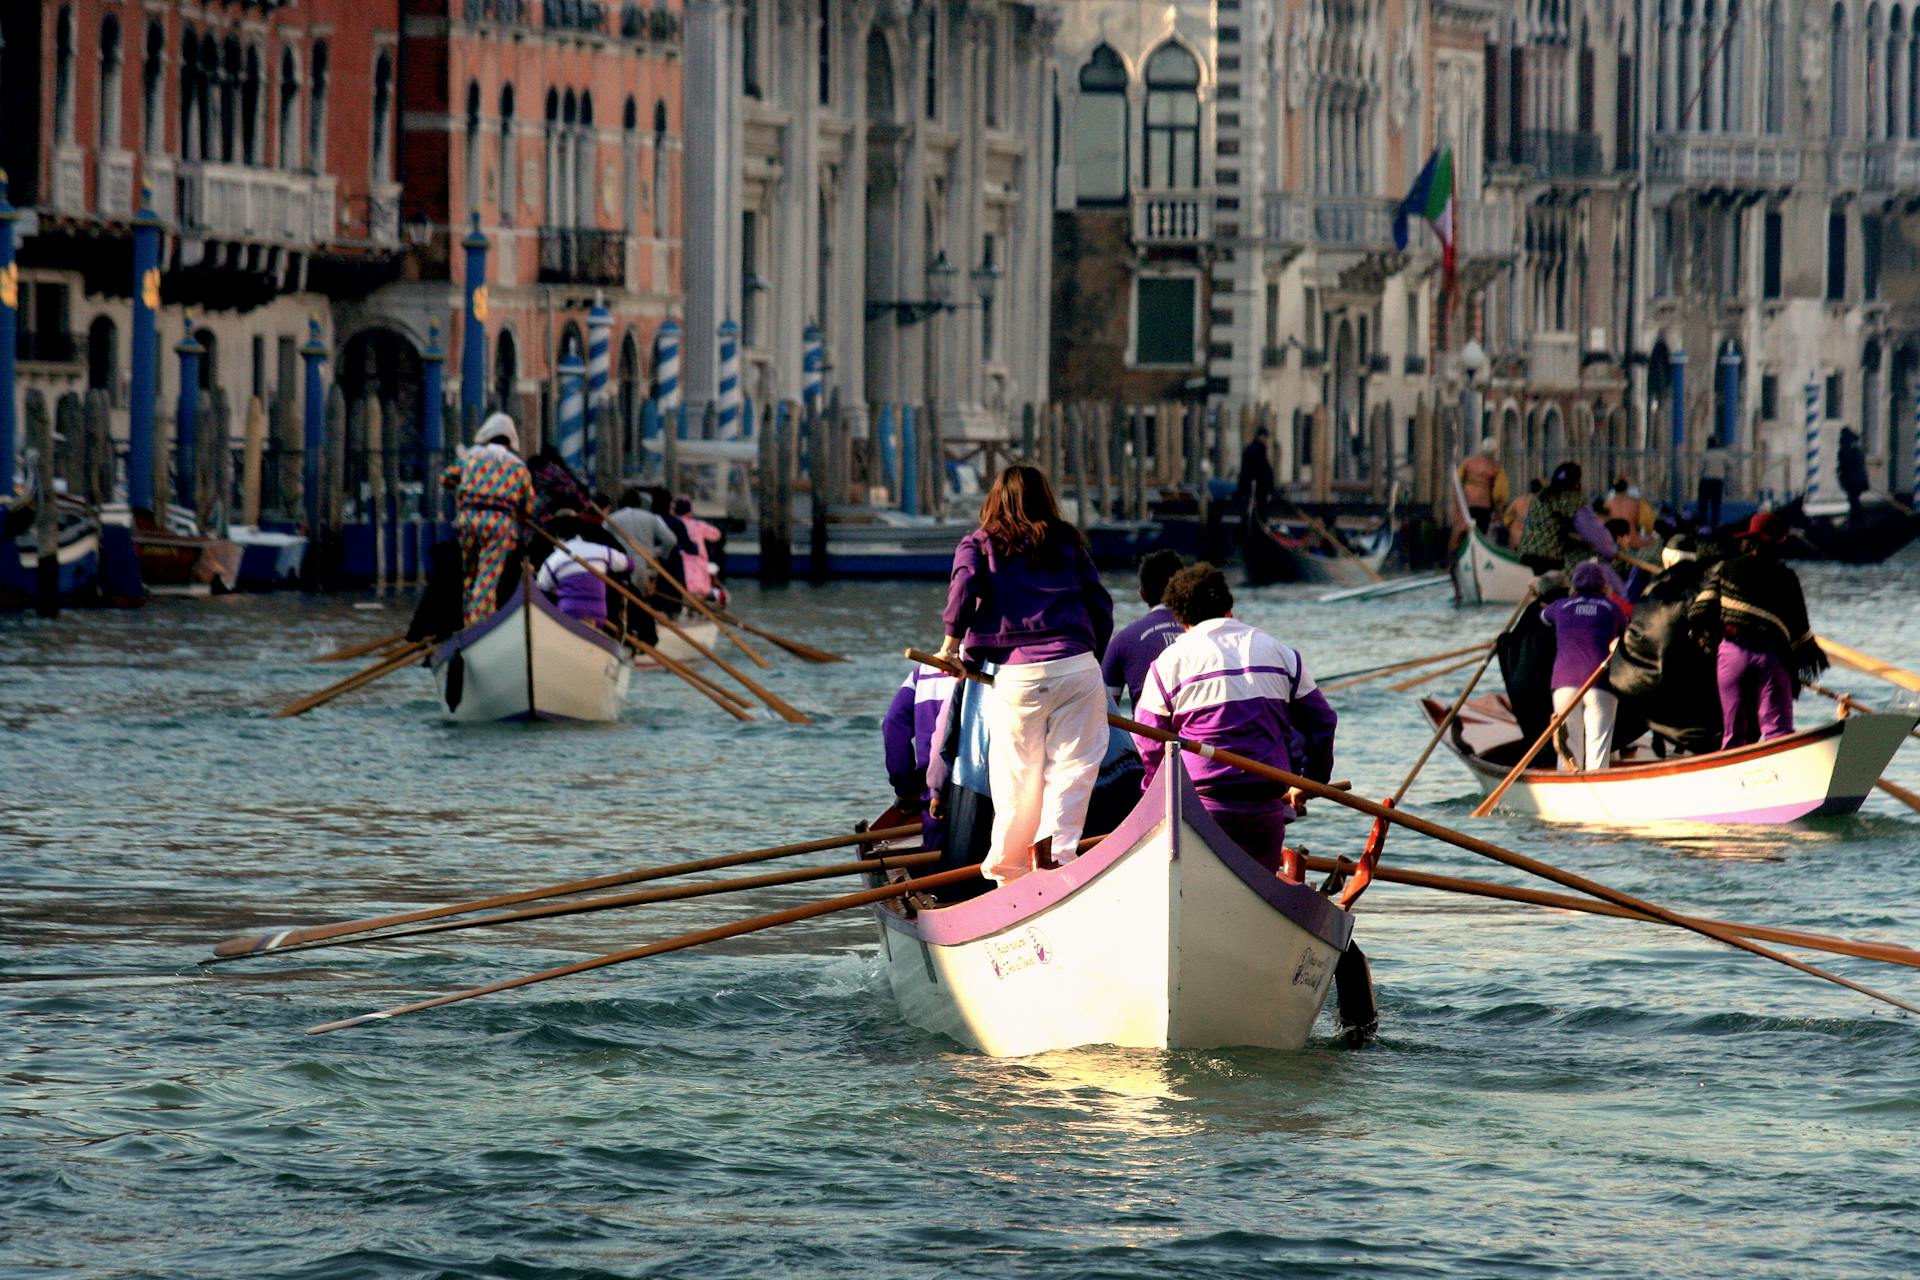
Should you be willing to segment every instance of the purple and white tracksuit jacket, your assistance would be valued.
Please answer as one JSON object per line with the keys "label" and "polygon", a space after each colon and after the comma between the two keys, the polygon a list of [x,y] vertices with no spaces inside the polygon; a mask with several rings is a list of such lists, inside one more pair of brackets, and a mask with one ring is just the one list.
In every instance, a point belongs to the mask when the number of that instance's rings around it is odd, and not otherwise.
{"label": "purple and white tracksuit jacket", "polygon": [[896,693],[883,721],[882,734],[887,777],[898,797],[918,797],[923,806],[931,796],[926,774],[932,758],[937,724],[957,685],[956,679],[935,667],[916,665]]}
{"label": "purple and white tracksuit jacket", "polygon": [[[1218,618],[1193,626],[1154,660],[1134,716],[1142,723],[1323,782],[1331,776],[1337,716],[1306,670],[1302,656],[1265,633],[1231,618]],[[1283,800],[1284,788],[1208,758],[1190,754],[1184,762],[1208,812],[1257,859],[1276,864],[1285,825],[1297,815]],[[1159,741],[1135,737],[1146,768],[1145,784],[1151,787],[1168,747]]]}

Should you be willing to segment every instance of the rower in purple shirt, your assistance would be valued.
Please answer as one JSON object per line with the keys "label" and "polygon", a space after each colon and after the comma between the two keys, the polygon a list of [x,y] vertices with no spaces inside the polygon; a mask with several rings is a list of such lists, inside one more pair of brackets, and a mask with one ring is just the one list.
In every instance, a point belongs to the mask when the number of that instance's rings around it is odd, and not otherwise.
{"label": "rower in purple shirt", "polygon": [[995,817],[992,847],[982,874],[1002,883],[1073,859],[1107,744],[1106,693],[1098,661],[1112,634],[1112,604],[1078,531],[1062,518],[1044,473],[1030,466],[1013,465],[997,476],[982,506],[979,529],[962,540],[955,553],[939,657],[999,664],[992,693],[983,706],[992,744],[989,766]]}
{"label": "rower in purple shirt", "polygon": [[[1626,615],[1607,595],[1607,578],[1600,564],[1590,561],[1575,566],[1572,575],[1573,595],[1552,603],[1542,612],[1542,620],[1554,633],[1556,647],[1552,675],[1552,699],[1556,714],[1570,706],[1595,669],[1608,660],[1613,644],[1625,631]],[[1578,770],[1605,769],[1609,762],[1618,700],[1603,674],[1580,700],[1582,706],[1568,714],[1563,726],[1566,749],[1563,765]]]}
{"label": "rower in purple shirt", "polygon": [[886,769],[898,806],[917,812],[925,808],[930,797],[927,778],[937,723],[958,682],[952,675],[934,666],[916,665],[896,693],[883,721],[882,734]]}
{"label": "rower in purple shirt", "polygon": [[1175,551],[1159,550],[1144,557],[1139,568],[1140,596],[1149,607],[1147,614],[1117,631],[1109,644],[1101,666],[1105,682],[1117,704],[1125,692],[1131,705],[1138,706],[1147,672],[1154,659],[1181,635],[1182,629],[1162,600],[1167,582],[1184,567],[1184,561]]}
{"label": "rower in purple shirt", "polygon": [[[1154,660],[1135,716],[1141,723],[1323,782],[1331,777],[1336,714],[1305,669],[1303,656],[1267,634],[1232,618],[1233,597],[1223,572],[1203,562],[1181,571],[1169,582],[1164,599],[1185,633]],[[1224,831],[1262,866],[1298,881],[1304,870],[1284,848],[1285,827],[1304,810],[1304,799],[1294,791],[1204,756],[1189,756],[1186,766],[1207,811]],[[1136,737],[1150,787],[1168,748],[1161,740]]]}

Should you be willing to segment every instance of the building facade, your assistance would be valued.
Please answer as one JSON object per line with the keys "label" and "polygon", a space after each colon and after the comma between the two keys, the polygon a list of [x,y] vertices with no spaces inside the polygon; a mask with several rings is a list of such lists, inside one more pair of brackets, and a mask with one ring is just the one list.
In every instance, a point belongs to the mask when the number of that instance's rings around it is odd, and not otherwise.
{"label": "building facade", "polygon": [[1046,397],[1050,262],[1046,191],[1052,151],[1048,66],[1058,6],[1002,0],[689,0],[686,11],[688,151],[684,384],[688,405],[699,410],[719,393],[718,329],[737,324],[741,351],[740,391],[754,402],[801,397],[804,334],[817,325],[824,347],[823,393],[838,400],[859,436],[868,406],[890,402],[935,406],[945,437],[1005,437],[1014,406]]}
{"label": "building facade", "polygon": [[562,393],[558,370],[568,354],[584,363],[589,355],[588,315],[599,301],[611,315],[605,401],[594,409],[594,470],[609,484],[637,464],[640,415],[654,374],[656,335],[679,301],[682,185],[681,14],[677,5],[611,4],[598,0],[405,0],[404,35],[409,68],[420,69],[403,87],[401,216],[411,251],[408,276],[342,309],[341,371],[350,376],[359,362],[403,383],[437,328],[452,389],[465,359],[466,242],[476,225],[485,239],[484,385],[477,404],[459,406],[462,420],[500,408],[518,419],[528,451],[550,441]]}
{"label": "building facade", "polygon": [[237,414],[253,395],[267,403],[299,395],[299,348],[315,313],[330,336],[332,307],[376,288],[402,271],[395,164],[399,24],[397,0],[294,0],[280,4],[123,3],[118,0],[49,0],[0,8],[0,152],[20,219],[19,393],[109,392],[117,436],[127,433],[132,299],[132,221],[143,191],[163,224],[158,403],[170,406],[178,396],[177,365],[166,353],[189,332],[198,338],[200,385],[221,392]]}

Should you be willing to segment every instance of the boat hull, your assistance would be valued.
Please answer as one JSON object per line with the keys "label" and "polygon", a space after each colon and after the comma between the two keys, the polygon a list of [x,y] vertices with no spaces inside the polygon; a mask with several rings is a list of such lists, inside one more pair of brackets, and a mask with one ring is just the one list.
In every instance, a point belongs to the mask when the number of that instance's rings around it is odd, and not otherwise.
{"label": "boat hull", "polygon": [[1466,605],[1519,603],[1532,583],[1535,575],[1517,556],[1495,544],[1477,529],[1470,526],[1454,557],[1451,570],[1458,604]]}
{"label": "boat hull", "polygon": [[445,713],[457,723],[524,720],[607,722],[619,719],[632,671],[617,641],[567,616],[525,582],[514,602],[483,622],[464,630],[436,648],[430,660]]}
{"label": "boat hull", "polygon": [[1302,1047],[1328,995],[1337,960],[1349,941],[1353,919],[1315,891],[1274,877],[1233,844],[1206,815],[1175,756],[1127,820],[1090,852],[1063,868],[1035,873],[967,902],[911,913],[892,903],[875,907],[890,986],[906,1020],[995,1057],[1014,1057],[1096,1044],[1143,1048]]}
{"label": "boat hull", "polygon": [[[1577,774],[1529,768],[1502,797],[1501,808],[1551,821],[1603,826],[1641,826],[1660,823],[1771,824],[1856,812],[1920,716],[1904,712],[1866,712],[1746,747]],[[1486,795],[1491,793],[1509,770],[1474,753],[1458,731],[1448,741]],[[1477,699],[1468,706],[1479,715],[1496,715],[1499,704],[1494,699]],[[1438,723],[1446,708],[1429,698],[1421,703],[1431,723]]]}
{"label": "boat hull", "polygon": [[[665,656],[683,664],[705,661],[705,655],[696,650],[692,642],[696,642],[710,651],[717,652],[716,645],[720,642],[719,629],[715,622],[697,618],[689,619],[684,614],[675,620],[680,629],[686,633],[687,639],[664,627],[660,627],[657,648]],[[659,670],[661,665],[644,655],[635,660],[635,666],[647,670]]]}

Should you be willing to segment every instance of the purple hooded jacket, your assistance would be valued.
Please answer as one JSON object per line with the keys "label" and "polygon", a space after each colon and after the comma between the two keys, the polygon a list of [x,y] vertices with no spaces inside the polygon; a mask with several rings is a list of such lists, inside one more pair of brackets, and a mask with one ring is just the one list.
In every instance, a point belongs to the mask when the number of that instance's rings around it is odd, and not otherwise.
{"label": "purple hooded jacket", "polygon": [[1059,548],[1051,566],[1038,556],[1000,557],[984,528],[970,534],[957,546],[943,619],[946,635],[962,637],[970,661],[1034,662],[1058,659],[1081,653],[1103,654],[1113,630],[1112,601],[1086,551],[1077,543]]}

